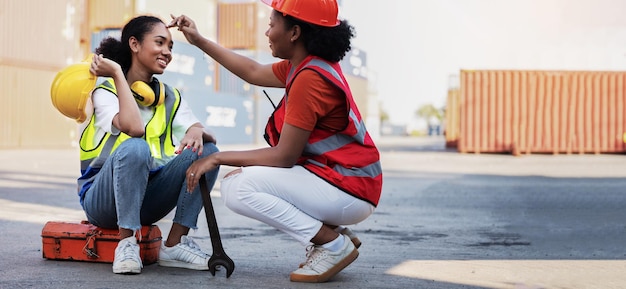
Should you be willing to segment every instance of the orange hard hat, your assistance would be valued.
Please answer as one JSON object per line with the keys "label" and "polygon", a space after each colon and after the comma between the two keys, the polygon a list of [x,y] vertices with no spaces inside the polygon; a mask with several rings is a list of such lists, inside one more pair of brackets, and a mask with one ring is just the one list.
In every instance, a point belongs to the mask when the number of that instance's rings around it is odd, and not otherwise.
{"label": "orange hard hat", "polygon": [[264,3],[270,6],[277,11],[309,23],[321,26],[330,27],[334,27],[340,24],[338,17],[338,6],[336,0],[260,0]]}

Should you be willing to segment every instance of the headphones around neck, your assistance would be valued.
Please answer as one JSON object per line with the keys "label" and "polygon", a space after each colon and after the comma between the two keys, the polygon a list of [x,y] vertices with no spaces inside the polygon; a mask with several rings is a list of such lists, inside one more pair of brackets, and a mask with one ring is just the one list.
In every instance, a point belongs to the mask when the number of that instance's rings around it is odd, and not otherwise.
{"label": "headphones around neck", "polygon": [[155,78],[149,84],[142,81],[135,81],[130,87],[134,97],[138,103],[144,106],[153,107],[163,104],[165,97],[165,91],[164,84],[159,81]]}

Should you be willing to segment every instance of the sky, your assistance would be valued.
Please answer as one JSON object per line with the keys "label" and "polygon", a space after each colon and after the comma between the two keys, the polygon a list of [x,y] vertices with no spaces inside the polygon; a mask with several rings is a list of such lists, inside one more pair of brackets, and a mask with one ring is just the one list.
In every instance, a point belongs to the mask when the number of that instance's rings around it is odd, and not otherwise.
{"label": "sky", "polygon": [[411,0],[341,0],[340,17],[347,20],[355,27],[356,33],[353,46],[366,51],[369,76],[383,109],[389,116],[392,123],[401,125],[416,122],[415,112],[421,105],[430,104],[444,108],[448,91],[461,70],[500,69],[507,70],[626,70],[626,1],[620,0]]}

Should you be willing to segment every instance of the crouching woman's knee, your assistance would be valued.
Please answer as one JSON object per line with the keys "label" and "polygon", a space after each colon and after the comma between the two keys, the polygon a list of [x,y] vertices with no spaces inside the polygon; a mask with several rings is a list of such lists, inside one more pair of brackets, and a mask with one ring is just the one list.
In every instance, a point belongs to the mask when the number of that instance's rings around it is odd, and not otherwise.
{"label": "crouching woman's knee", "polygon": [[242,194],[248,194],[245,192],[241,192],[239,188],[241,184],[241,174],[242,170],[239,168],[227,174],[221,182],[220,190],[225,206],[235,212],[240,212],[245,206],[242,202]]}

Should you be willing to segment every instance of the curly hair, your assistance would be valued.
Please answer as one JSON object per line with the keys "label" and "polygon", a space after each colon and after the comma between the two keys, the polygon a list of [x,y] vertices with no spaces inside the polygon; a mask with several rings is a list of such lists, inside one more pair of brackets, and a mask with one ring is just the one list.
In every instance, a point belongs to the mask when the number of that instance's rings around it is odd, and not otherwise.
{"label": "curly hair", "polygon": [[144,35],[152,31],[154,25],[164,22],[155,16],[145,16],[139,16],[132,19],[123,27],[121,35],[121,40],[112,37],[108,37],[102,40],[99,46],[95,51],[96,54],[101,54],[105,57],[110,59],[120,64],[122,71],[126,74],[131,65],[132,60],[132,56],[129,44],[129,38],[134,37],[140,42],[144,40]]}
{"label": "curly hair", "polygon": [[277,14],[284,17],[287,29],[297,25],[301,27],[302,35],[306,50],[310,54],[321,58],[331,62],[340,62],[351,49],[351,39],[356,36],[354,27],[349,24],[347,20],[341,20],[339,25],[334,27],[324,27],[308,23],[288,15],[282,15],[282,13]]}

